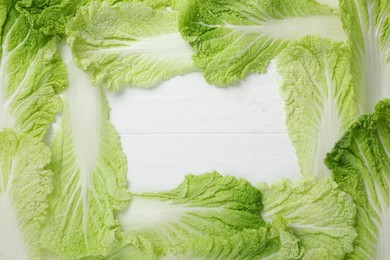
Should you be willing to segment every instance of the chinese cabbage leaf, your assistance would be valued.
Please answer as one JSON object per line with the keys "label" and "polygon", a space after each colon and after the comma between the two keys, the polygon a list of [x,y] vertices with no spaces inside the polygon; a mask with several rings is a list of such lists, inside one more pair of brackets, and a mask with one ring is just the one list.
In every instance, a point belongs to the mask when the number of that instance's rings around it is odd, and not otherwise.
{"label": "chinese cabbage leaf", "polygon": [[271,60],[277,56],[291,41],[299,39],[307,35],[314,35],[341,41],[346,39],[338,13],[326,6],[311,0],[277,0],[273,1],[255,0],[195,0],[189,2],[181,13],[179,21],[179,28],[183,36],[191,45],[195,52],[193,57],[195,65],[200,68],[208,82],[220,86],[225,86],[236,82],[253,72],[264,73]]}
{"label": "chinese cabbage leaf", "polygon": [[[299,255],[301,249],[293,234],[288,235],[289,229],[281,224],[275,229],[263,222],[260,213],[262,207],[260,191],[251,186],[247,181],[227,176],[222,176],[215,172],[198,176],[188,175],[183,182],[176,189],[166,192],[135,194],[128,210],[119,215],[119,220],[124,230],[123,236],[128,240],[130,245],[134,245],[141,238],[151,242],[156,256],[164,256],[168,259],[172,258],[231,259],[250,259],[264,257],[271,255]],[[280,234],[284,235],[281,241]]]}
{"label": "chinese cabbage leaf", "polygon": [[346,193],[337,188],[337,184],[327,177],[322,180],[308,179],[302,180],[297,183],[293,183],[287,180],[281,180],[273,185],[261,184],[259,186],[262,196],[262,200],[264,207],[261,214],[263,219],[270,223],[274,221],[275,216],[283,217],[287,220],[295,235],[299,238],[300,242],[305,249],[303,259],[342,259],[346,253],[352,252],[353,248],[353,242],[356,236],[356,233],[354,228],[356,212],[356,208],[350,196]]}
{"label": "chinese cabbage leaf", "polygon": [[80,9],[75,18],[70,24],[67,31],[69,36],[68,41],[72,49],[75,63],[83,70],[88,73],[95,84],[105,86],[110,90],[117,90],[124,86],[152,87],[161,81],[166,80],[174,76],[194,71],[192,57],[193,51],[187,42],[183,40],[178,30],[178,12],[170,11],[154,10],[145,4],[136,2],[124,2],[111,5],[107,2],[95,2]]}
{"label": "chinese cabbage leaf", "polygon": [[181,10],[187,4],[188,0],[109,0],[110,3],[115,4],[113,3],[128,2],[141,2],[153,8],[153,9],[166,10]]}
{"label": "chinese cabbage leaf", "polygon": [[354,243],[354,250],[346,259],[390,259],[389,239],[390,227],[390,172],[390,100],[387,99],[377,104],[374,114],[363,115],[348,131],[335,146],[333,150],[326,158],[326,163],[333,172],[334,179],[338,184],[340,188],[352,196],[357,207],[356,229],[358,233],[358,236]]}
{"label": "chinese cabbage leaf", "polygon": [[18,0],[16,6],[19,12],[25,14],[31,18],[34,22],[34,27],[44,34],[49,35],[57,35],[61,37],[65,36],[65,30],[66,26],[69,21],[76,13],[79,8],[91,0]]}
{"label": "chinese cabbage leaf", "polygon": [[46,132],[49,125],[54,119],[55,114],[61,109],[61,100],[56,94],[66,86],[66,73],[59,56],[56,52],[57,40],[42,34],[33,28],[28,18],[17,13],[13,7],[0,3],[1,12],[5,12],[6,20],[4,20],[1,28],[0,92],[0,130],[6,128],[12,128],[18,133],[27,133],[34,137],[42,138]]}
{"label": "chinese cabbage leaf", "polygon": [[71,56],[69,47],[65,45],[61,48],[62,56],[66,62],[68,70],[69,87],[64,94],[64,108],[60,128],[57,132],[52,147],[53,154],[51,168],[54,174],[54,189],[49,201],[48,221],[44,228],[42,238],[43,244],[51,251],[63,258],[70,259],[80,258],[93,255],[107,255],[111,249],[117,242],[116,234],[119,229],[119,224],[114,215],[115,211],[122,209],[126,206],[129,200],[129,194],[126,189],[127,183],[126,175],[127,169],[126,159],[122,149],[118,135],[109,120],[109,108],[103,92],[100,88],[90,85],[88,77],[71,62]]}
{"label": "chinese cabbage leaf", "polygon": [[351,60],[351,67],[353,82],[359,96],[360,104],[360,114],[373,112],[376,103],[384,98],[390,97],[390,1],[386,0],[340,0],[343,24],[347,32],[352,51]]}
{"label": "chinese cabbage leaf", "polygon": [[349,68],[349,50],[345,44],[322,39],[315,37],[307,37],[299,41],[291,44],[277,57],[277,68],[282,77],[281,93],[285,101],[286,123],[290,139],[295,147],[298,161],[303,175],[308,176],[314,176],[318,178],[329,176],[330,172],[324,163],[325,156],[357,117],[358,107],[355,96],[355,90],[353,86]]}
{"label": "chinese cabbage leaf", "polygon": [[19,135],[8,129],[0,132],[0,259],[30,260],[41,259],[39,239],[40,232],[45,220],[47,205],[47,197],[53,188],[52,181],[52,172],[43,168],[50,162],[51,154],[49,148],[44,145],[38,138],[33,138],[26,134]]}
{"label": "chinese cabbage leaf", "polygon": [[316,0],[319,4],[326,5],[330,7],[335,10],[338,10],[339,8],[339,0]]}

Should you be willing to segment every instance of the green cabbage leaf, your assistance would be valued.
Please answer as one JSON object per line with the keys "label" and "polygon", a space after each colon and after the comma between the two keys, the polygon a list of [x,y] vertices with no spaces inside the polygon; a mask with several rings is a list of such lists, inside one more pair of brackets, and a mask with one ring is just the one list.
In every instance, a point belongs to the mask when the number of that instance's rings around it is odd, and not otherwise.
{"label": "green cabbage leaf", "polygon": [[290,44],[277,58],[277,68],[282,77],[281,93],[285,103],[286,121],[289,136],[296,150],[297,159],[301,169],[301,173],[305,176],[314,176],[318,178],[330,176],[330,172],[324,163],[325,156],[333,147],[353,122],[357,119],[358,105],[356,98],[356,93],[350,73],[349,58],[350,53],[348,47],[343,43],[337,43],[315,37],[307,37],[299,41]]}
{"label": "green cabbage leaf", "polygon": [[333,150],[326,158],[326,163],[333,172],[333,178],[338,184],[340,188],[351,195],[357,207],[356,228],[358,236],[354,243],[354,250],[346,259],[389,259],[390,255],[389,241],[390,225],[390,122],[390,100],[387,99],[377,104],[376,108],[374,113],[362,116],[346,133],[335,146]]}
{"label": "green cabbage leaf", "polygon": [[152,87],[161,81],[166,80],[177,75],[184,74],[195,70],[191,56],[193,52],[190,46],[181,36],[178,30],[178,11],[155,10],[143,3],[123,2],[111,5],[107,2],[94,2],[79,10],[75,18],[68,27],[68,42],[71,46],[74,57],[74,62],[83,70],[89,74],[94,84],[106,87],[110,90],[117,90],[124,86]]}
{"label": "green cabbage leaf", "polygon": [[325,178],[321,180],[307,178],[294,183],[288,180],[281,180],[271,186],[264,183],[259,184],[259,188],[262,194],[262,201],[264,206],[261,213],[263,220],[273,224],[275,217],[284,217],[305,250],[304,252],[303,259],[342,259],[346,253],[352,252],[353,248],[353,242],[357,235],[354,227],[356,212],[356,207],[351,197],[346,193],[337,188],[337,184],[329,178]]}
{"label": "green cabbage leaf", "polygon": [[390,1],[384,0],[340,0],[342,20],[347,32],[352,51],[351,60],[351,70],[354,87],[357,91],[360,102],[359,112],[362,114],[373,112],[375,107],[376,103],[384,98],[390,97]]}
{"label": "green cabbage leaf", "polygon": [[314,35],[339,41],[346,41],[346,36],[342,27],[339,13],[327,6],[318,3],[312,0],[277,0],[273,1],[255,0],[195,0],[189,2],[180,14],[179,23],[180,31],[185,39],[190,43],[195,52],[193,56],[195,66],[199,68],[208,82],[218,86],[224,86],[235,83],[253,72],[264,73],[271,60],[277,56],[290,42],[297,40],[307,35]]}
{"label": "green cabbage leaf", "polygon": [[79,8],[91,0],[18,0],[16,3],[16,7],[19,12],[25,14],[30,17],[34,24],[34,27],[41,32],[47,35],[56,35],[61,37],[65,37],[65,29],[67,24],[70,20],[76,13]]}
{"label": "green cabbage leaf", "polygon": [[43,35],[38,31],[33,28],[29,20],[26,16],[19,14],[12,5],[1,2],[0,5],[1,22],[0,33],[1,40],[0,61],[0,129],[11,128],[17,133],[27,133],[34,137],[41,138],[45,135],[47,129],[50,123],[54,121],[55,114],[61,109],[61,100],[56,94],[62,90],[66,85],[66,73],[59,56],[56,52],[57,39]]}
{"label": "green cabbage leaf", "polygon": [[38,139],[25,134],[18,134],[8,128],[0,133],[0,259],[35,260],[41,259],[41,249],[39,241],[42,226],[45,222],[46,212],[48,205],[47,198],[53,187],[52,178],[52,171],[44,169],[50,161],[51,156],[50,149]]}
{"label": "green cabbage leaf", "polygon": [[148,245],[142,247],[148,248],[149,256],[153,251],[156,259],[160,257],[168,259],[257,259],[268,256],[272,259],[283,259],[287,255],[299,257],[303,252],[298,240],[283,220],[277,221],[278,225],[272,226],[263,222],[260,215],[262,207],[260,191],[252,186],[245,180],[227,176],[222,176],[215,172],[197,176],[187,175],[184,180],[176,189],[166,192],[135,194],[128,209],[119,215],[119,220],[124,231],[122,235],[130,247],[122,247],[127,253],[134,253],[137,244]]}
{"label": "green cabbage leaf", "polygon": [[124,2],[141,2],[153,8],[153,9],[164,10],[180,10],[184,8],[188,1],[189,0],[110,0],[108,1],[112,4]]}
{"label": "green cabbage leaf", "polygon": [[127,190],[127,165],[125,156],[120,143],[119,137],[109,120],[109,108],[102,89],[91,85],[87,76],[72,63],[70,49],[67,45],[62,45],[61,50],[61,55],[65,61],[67,67],[69,86],[64,93],[64,107],[61,122],[52,145],[52,161],[50,167],[54,174],[54,189],[49,199],[48,219],[42,233],[42,242],[48,250],[65,259],[73,259],[97,255],[107,255],[113,246],[118,243],[116,234],[119,229],[119,224],[114,214],[118,210],[125,208],[129,202],[130,196]]}

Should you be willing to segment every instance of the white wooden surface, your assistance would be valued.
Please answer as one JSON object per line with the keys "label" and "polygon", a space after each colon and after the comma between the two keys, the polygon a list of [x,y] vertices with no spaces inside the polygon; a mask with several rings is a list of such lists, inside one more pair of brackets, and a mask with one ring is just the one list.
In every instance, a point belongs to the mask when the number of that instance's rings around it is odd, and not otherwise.
{"label": "white wooden surface", "polygon": [[155,191],[173,188],[182,181],[184,174],[199,174],[213,170],[216,170],[222,174],[246,178],[254,184],[260,181],[271,182],[281,177],[296,178],[300,175],[293,148],[287,136],[284,121],[283,103],[279,93],[278,76],[272,64],[267,75],[253,75],[236,86],[228,88],[218,88],[207,84],[200,73],[193,73],[171,79],[150,90],[128,88],[120,93],[107,94],[112,109],[111,118],[120,134],[129,165],[128,177],[131,191]]}

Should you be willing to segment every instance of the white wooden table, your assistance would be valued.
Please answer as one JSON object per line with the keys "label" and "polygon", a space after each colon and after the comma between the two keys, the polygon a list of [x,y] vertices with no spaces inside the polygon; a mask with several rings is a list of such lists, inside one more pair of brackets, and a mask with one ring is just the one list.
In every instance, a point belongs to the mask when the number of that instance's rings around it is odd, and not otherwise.
{"label": "white wooden table", "polygon": [[282,177],[296,179],[300,175],[293,148],[286,132],[283,103],[279,93],[279,77],[273,64],[266,75],[252,75],[236,87],[218,88],[207,84],[200,73],[193,73],[171,79],[150,90],[127,88],[120,93],[107,94],[112,109],[111,119],[120,134],[129,165],[128,177],[131,191],[158,191],[176,187],[186,174],[199,174],[213,170],[216,170],[222,174],[246,178],[254,184],[260,181],[270,182]]}

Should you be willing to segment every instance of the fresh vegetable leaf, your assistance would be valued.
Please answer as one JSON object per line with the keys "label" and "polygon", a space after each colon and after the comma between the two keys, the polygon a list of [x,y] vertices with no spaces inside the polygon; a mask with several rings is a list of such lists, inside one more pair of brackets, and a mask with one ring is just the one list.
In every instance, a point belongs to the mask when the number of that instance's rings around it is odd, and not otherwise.
{"label": "fresh vegetable leaf", "polygon": [[65,61],[68,70],[69,88],[64,94],[64,110],[60,128],[57,132],[52,147],[53,154],[51,168],[54,174],[54,190],[50,197],[50,204],[47,223],[44,228],[42,238],[43,244],[51,251],[63,258],[72,259],[95,255],[107,255],[111,248],[116,245],[117,240],[115,235],[119,228],[119,224],[114,215],[115,211],[125,208],[129,200],[129,194],[126,189],[127,183],[126,174],[127,170],[126,159],[121,146],[118,134],[109,121],[109,108],[101,88],[91,86],[86,75],[71,62],[70,48],[65,44],[61,49],[62,56]]}
{"label": "fresh vegetable leaf", "polygon": [[352,51],[351,62],[351,68],[353,81],[354,85],[358,92],[360,103],[360,110],[361,114],[373,112],[376,103],[384,98],[390,97],[390,1],[384,0],[340,0],[343,24],[347,32]]}
{"label": "fresh vegetable leaf", "polygon": [[288,46],[277,58],[277,68],[282,77],[281,93],[285,102],[286,122],[290,139],[295,147],[298,161],[303,175],[308,176],[314,176],[318,178],[329,176],[330,172],[324,163],[325,156],[331,149],[357,117],[358,107],[356,100],[356,95],[349,69],[349,49],[342,43],[335,43],[329,40],[325,40],[315,37],[305,37],[305,38]]}
{"label": "fresh vegetable leaf", "polygon": [[[279,226],[279,229],[267,227],[263,227],[258,230],[246,229],[238,233],[228,237],[210,236],[204,238],[196,238],[190,242],[191,247],[187,248],[185,253],[180,253],[174,252],[161,258],[162,259],[235,259],[270,259],[274,260],[293,259],[301,259],[303,249],[289,227],[285,226]],[[199,244],[209,245],[200,250]]]}
{"label": "fresh vegetable leaf", "polygon": [[295,234],[293,230],[290,226],[289,221],[283,217],[279,216],[274,216],[272,221],[273,227],[273,231],[277,231],[276,232],[279,238],[279,250],[271,250],[274,251],[270,254],[266,254],[266,257],[261,256],[260,259],[267,260],[271,260],[298,259],[302,259],[303,256],[306,250],[302,244],[300,240]]}
{"label": "fresh vegetable leaf", "polygon": [[3,22],[1,31],[0,90],[0,129],[9,128],[13,129],[18,133],[27,133],[35,137],[42,138],[47,130],[48,126],[54,119],[55,114],[61,109],[61,101],[55,92],[60,92],[66,85],[66,73],[59,56],[56,52],[57,39],[45,36],[32,27],[27,17],[18,14],[12,6],[0,3],[1,11],[6,18]]}
{"label": "fresh vegetable leaf", "polygon": [[[126,236],[127,240],[122,240],[126,245],[115,251],[115,253],[108,257],[98,259],[120,260],[137,259],[146,259],[150,260],[165,259],[219,259],[222,257],[225,259],[271,259],[275,260],[294,259],[301,259],[304,249],[300,244],[298,238],[296,238],[292,230],[288,225],[285,219],[281,218],[275,221],[276,225],[263,227],[258,230],[246,229],[229,237],[211,236],[200,237],[196,236],[192,240],[185,242],[189,245],[185,252],[178,252],[174,249],[168,254],[163,256],[156,253],[152,242],[141,236]],[[229,251],[231,247],[241,249],[237,251]],[[199,244],[208,245],[200,249]],[[218,245],[218,248],[211,248]],[[223,250],[221,246],[225,247]],[[98,258],[95,257],[90,260]]]}
{"label": "fresh vegetable leaf", "polygon": [[180,16],[179,27],[184,38],[189,41],[195,51],[193,58],[196,66],[201,69],[207,81],[218,86],[223,86],[234,83],[253,72],[264,73],[271,60],[277,56],[292,40],[296,40],[308,35],[315,35],[340,41],[344,41],[346,37],[343,31],[339,15],[328,7],[311,0],[279,0],[275,1],[253,0],[194,0],[187,4]]}
{"label": "fresh vegetable leaf", "polygon": [[141,237],[134,237],[130,238],[126,237],[124,238],[119,236],[120,245],[112,250],[114,253],[107,257],[99,257],[101,258],[92,257],[89,259],[93,260],[97,259],[102,260],[122,260],[137,259],[158,260],[159,256],[155,253],[154,248],[152,243],[146,239]]}
{"label": "fresh vegetable leaf", "polygon": [[41,32],[47,35],[57,35],[62,37],[65,36],[65,30],[66,26],[69,21],[76,13],[79,8],[85,4],[89,2],[89,0],[18,0],[16,6],[19,12],[25,14],[31,18],[34,22],[35,28]]}
{"label": "fresh vegetable leaf", "polygon": [[[129,237],[139,236],[153,242],[157,255],[163,255],[173,252],[177,254],[190,253],[199,251],[200,255],[215,250],[219,253],[223,253],[223,250],[233,250],[218,243],[218,239],[222,239],[238,233],[244,229],[251,229],[256,230],[262,227],[264,223],[260,218],[261,200],[261,193],[244,180],[238,180],[232,177],[224,177],[215,172],[199,176],[187,175],[184,182],[175,189],[167,192],[135,194],[128,209],[118,216],[121,225]],[[197,240],[198,244],[192,244],[193,240]]]}
{"label": "fresh vegetable leaf", "polygon": [[[14,6],[15,2],[15,0],[11,0],[7,1],[0,3],[0,31],[1,35],[3,35],[4,25],[6,23],[8,14]],[[2,36],[1,38],[3,38]]]}
{"label": "fresh vegetable leaf", "polygon": [[294,233],[300,240],[305,249],[304,259],[342,259],[346,253],[352,252],[353,248],[353,242],[356,236],[356,233],[354,228],[356,212],[356,207],[349,195],[337,188],[337,184],[327,177],[322,180],[307,179],[294,183],[288,180],[282,180],[271,186],[264,184],[259,184],[259,188],[262,194],[262,200],[264,207],[261,214],[263,219],[267,222],[273,222],[273,219],[278,216],[286,218]]}
{"label": "fresh vegetable leaf", "polygon": [[243,179],[239,180],[233,177],[224,177],[215,172],[198,176],[188,175],[183,182],[176,189],[166,192],[135,194],[128,209],[119,215],[119,220],[124,231],[123,235],[131,245],[140,238],[151,242],[156,256],[164,256],[170,258],[179,258],[234,259],[251,259],[274,254],[283,248],[283,254],[287,254],[288,250],[292,251],[299,250],[295,245],[290,247],[291,238],[285,243],[280,243],[279,234],[261,220],[260,213],[262,206],[260,192]]}
{"label": "fresh vegetable leaf", "polygon": [[110,0],[108,1],[112,4],[124,2],[141,2],[153,8],[153,9],[166,10],[180,10],[185,7],[186,3],[187,5],[188,0]]}
{"label": "fresh vegetable leaf", "polygon": [[339,8],[339,0],[315,0],[320,4],[325,5],[330,7],[335,10],[338,10]]}
{"label": "fresh vegetable leaf", "polygon": [[336,145],[331,153],[327,155],[326,162],[327,166],[332,170],[334,179],[338,184],[340,188],[352,196],[357,207],[356,229],[358,233],[358,237],[355,241],[354,250],[346,259],[389,259],[390,255],[389,240],[390,224],[390,193],[389,195],[390,184],[390,100],[386,99],[378,104],[374,113],[362,116],[347,132]]}
{"label": "fresh vegetable leaf", "polygon": [[144,87],[151,87],[162,81],[177,75],[187,73],[195,70],[191,56],[193,52],[188,43],[182,39],[178,29],[177,12],[169,11],[154,10],[145,4],[139,3],[119,3],[111,6],[108,2],[95,2],[88,6],[81,8],[68,28],[68,41],[73,51],[75,63],[83,70],[89,74],[95,84],[105,86],[111,90],[116,90],[125,85]]}
{"label": "fresh vegetable leaf", "polygon": [[41,230],[42,224],[44,224],[47,206],[47,197],[52,189],[52,172],[43,168],[50,162],[51,154],[49,148],[44,145],[39,139],[23,134],[20,135],[9,129],[0,132],[0,259],[19,259],[17,260],[41,259],[40,254],[39,235]]}

